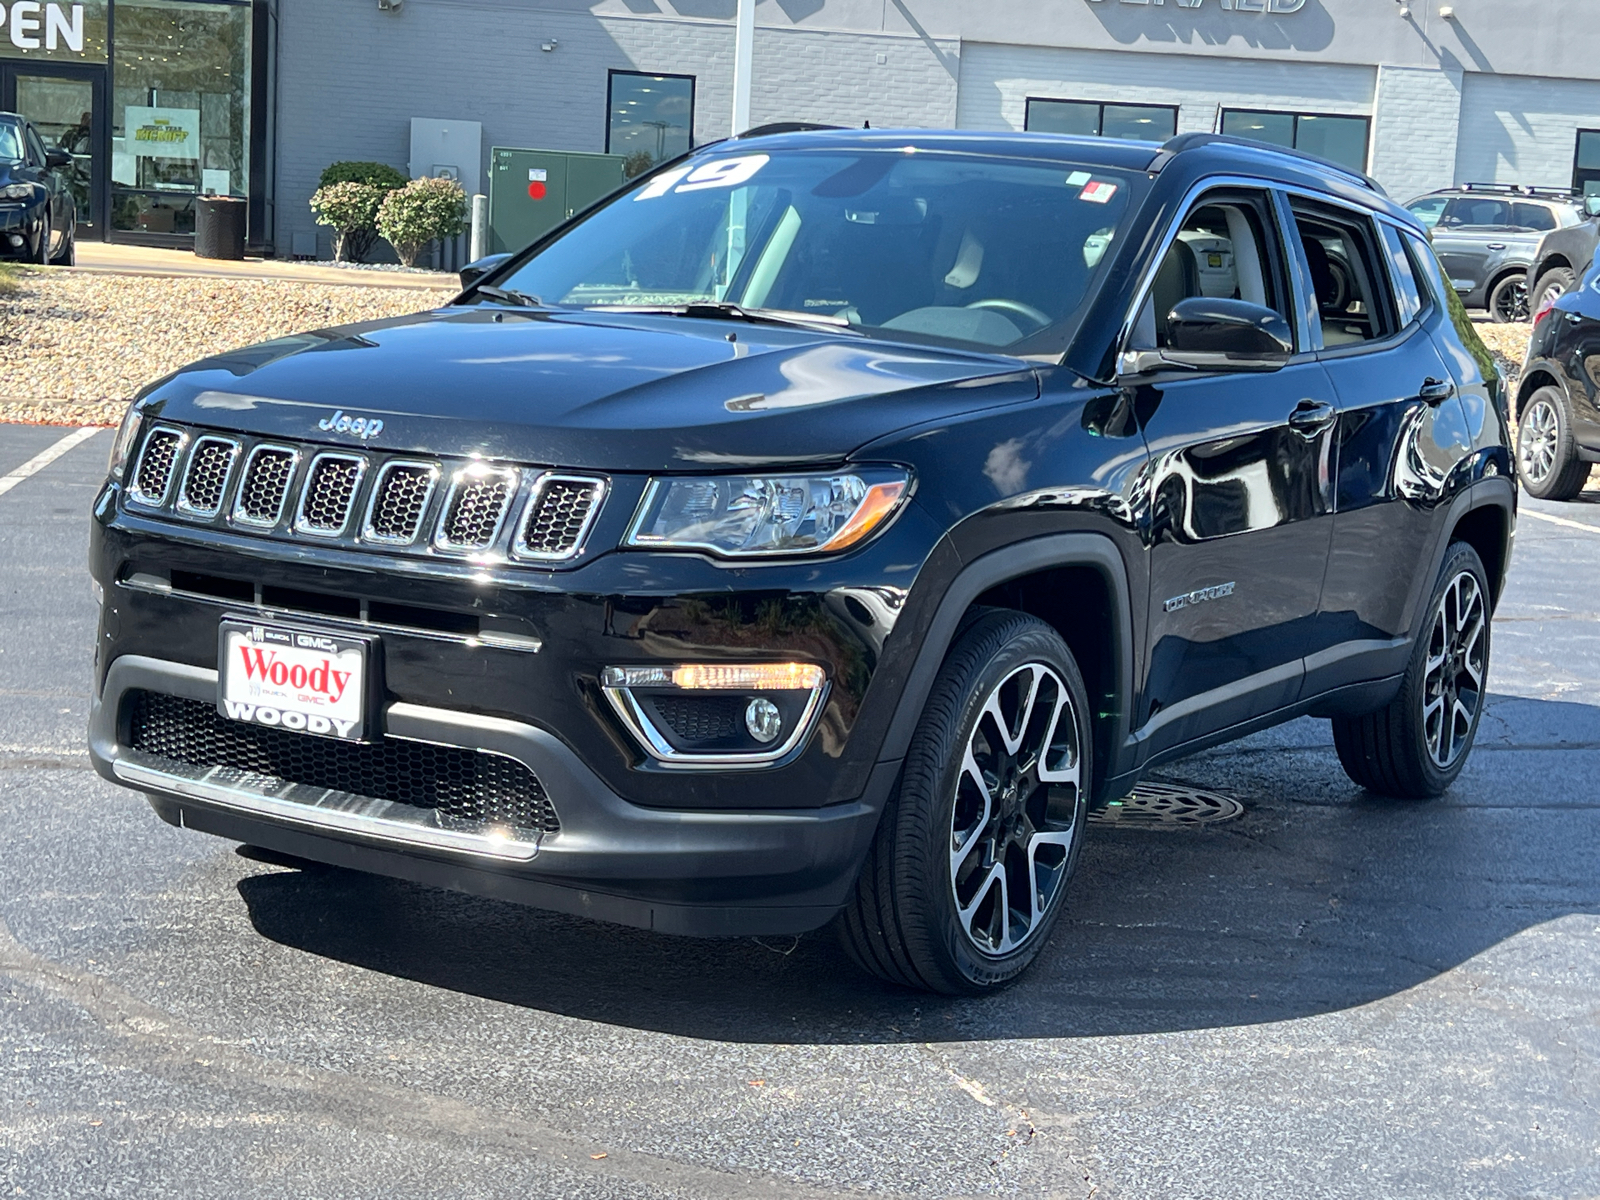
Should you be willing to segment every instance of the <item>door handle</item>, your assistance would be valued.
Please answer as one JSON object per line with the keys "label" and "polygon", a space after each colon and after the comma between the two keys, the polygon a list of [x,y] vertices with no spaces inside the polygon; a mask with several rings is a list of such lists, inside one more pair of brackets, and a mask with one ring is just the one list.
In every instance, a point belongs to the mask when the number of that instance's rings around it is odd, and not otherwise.
{"label": "door handle", "polygon": [[1453,392],[1453,385],[1449,382],[1436,379],[1430,376],[1424,380],[1418,394],[1421,399],[1430,405],[1437,405],[1449,397]]}
{"label": "door handle", "polygon": [[1331,426],[1336,418],[1336,411],[1331,404],[1306,399],[1301,401],[1294,411],[1288,417],[1288,426],[1297,433],[1309,439],[1316,436]]}
{"label": "door handle", "polygon": [[1575,324],[1581,323],[1584,319],[1583,314],[1573,311],[1568,311],[1564,313],[1564,318],[1567,322]]}
{"label": "door handle", "polygon": [[1493,251],[1497,251],[1506,249],[1506,243],[1500,242],[1492,242],[1486,244],[1486,249]]}

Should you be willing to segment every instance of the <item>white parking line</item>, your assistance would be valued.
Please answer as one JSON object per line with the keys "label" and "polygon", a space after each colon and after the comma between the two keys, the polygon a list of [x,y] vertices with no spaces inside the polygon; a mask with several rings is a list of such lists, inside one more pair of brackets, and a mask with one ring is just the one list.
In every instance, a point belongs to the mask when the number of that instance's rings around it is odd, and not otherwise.
{"label": "white parking line", "polygon": [[[1600,534],[1600,525],[1589,524],[1551,515],[1525,508],[1521,508],[1518,513],[1519,517],[1523,516],[1532,517],[1551,523],[1585,531],[1594,534]],[[4,481],[0,481],[2,487]]]}
{"label": "white parking line", "polygon": [[100,427],[85,427],[71,433],[6,475],[0,477],[0,497],[16,486],[77,446],[102,431]]}

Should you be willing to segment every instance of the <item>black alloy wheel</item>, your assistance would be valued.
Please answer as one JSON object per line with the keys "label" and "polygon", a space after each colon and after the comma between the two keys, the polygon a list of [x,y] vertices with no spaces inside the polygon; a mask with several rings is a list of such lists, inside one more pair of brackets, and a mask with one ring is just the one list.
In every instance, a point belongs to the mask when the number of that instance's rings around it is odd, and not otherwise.
{"label": "black alloy wheel", "polygon": [[1579,455],[1564,394],[1556,386],[1544,386],[1535,391],[1524,405],[1517,422],[1517,471],[1525,490],[1535,498],[1558,501],[1570,500],[1581,492],[1590,474],[1590,466]]}
{"label": "black alloy wheel", "polygon": [[1519,323],[1529,320],[1528,294],[1525,275],[1521,272],[1502,278],[1491,291],[1488,304],[1489,313],[1496,323]]}
{"label": "black alloy wheel", "polygon": [[1448,549],[1399,693],[1384,709],[1357,717],[1333,718],[1333,733],[1340,762],[1351,780],[1377,794],[1423,800],[1441,795],[1458,776],[1468,757],[1484,707],[1490,651],[1491,621],[1488,581],[1476,550],[1459,541]]}
{"label": "black alloy wheel", "polygon": [[851,901],[838,920],[842,942],[859,965],[890,982],[952,994],[974,994],[996,989],[1018,975],[1037,957],[1061,911],[1083,836],[1092,763],[1087,695],[1072,654],[1052,627],[1025,614],[991,609],[969,625],[946,657],[907,757],[897,795],[886,810]]}

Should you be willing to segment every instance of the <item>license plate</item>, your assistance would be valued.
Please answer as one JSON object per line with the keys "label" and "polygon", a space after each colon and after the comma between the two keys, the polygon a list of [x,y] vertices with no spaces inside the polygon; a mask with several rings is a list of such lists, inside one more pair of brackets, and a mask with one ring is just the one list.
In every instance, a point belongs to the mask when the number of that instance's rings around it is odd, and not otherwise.
{"label": "license plate", "polygon": [[274,624],[224,621],[221,626],[218,708],[229,719],[355,742],[366,738],[368,639]]}

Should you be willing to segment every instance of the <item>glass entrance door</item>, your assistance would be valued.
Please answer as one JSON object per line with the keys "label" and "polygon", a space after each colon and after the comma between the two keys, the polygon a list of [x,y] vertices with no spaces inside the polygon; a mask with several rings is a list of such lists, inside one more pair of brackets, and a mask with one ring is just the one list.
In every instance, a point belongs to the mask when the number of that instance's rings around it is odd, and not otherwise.
{"label": "glass entrance door", "polygon": [[60,172],[77,202],[79,238],[103,238],[107,181],[105,154],[105,72],[103,67],[0,63],[0,110],[17,112],[32,122],[49,148],[59,147],[71,154],[72,162]]}

